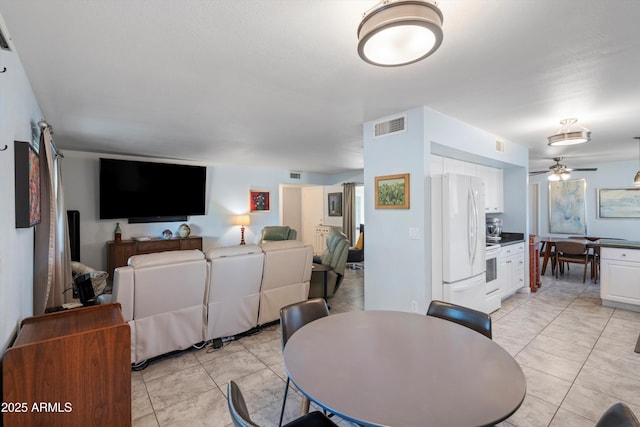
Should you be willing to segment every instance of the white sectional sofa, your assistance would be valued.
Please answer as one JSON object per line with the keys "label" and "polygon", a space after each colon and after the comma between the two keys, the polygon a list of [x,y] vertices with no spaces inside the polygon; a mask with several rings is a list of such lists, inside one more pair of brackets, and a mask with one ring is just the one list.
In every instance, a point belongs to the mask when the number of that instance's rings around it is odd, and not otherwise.
{"label": "white sectional sofa", "polygon": [[185,349],[197,343],[239,334],[258,326],[278,319],[280,307],[307,299],[312,267],[312,247],[297,241],[278,241],[255,245],[246,245],[218,248],[204,252],[197,250],[174,251],[132,256],[126,267],[117,268],[114,275],[113,294],[101,296],[101,303],[116,302],[121,304],[124,317],[131,327],[131,362],[138,365],[146,360],[172,351]]}

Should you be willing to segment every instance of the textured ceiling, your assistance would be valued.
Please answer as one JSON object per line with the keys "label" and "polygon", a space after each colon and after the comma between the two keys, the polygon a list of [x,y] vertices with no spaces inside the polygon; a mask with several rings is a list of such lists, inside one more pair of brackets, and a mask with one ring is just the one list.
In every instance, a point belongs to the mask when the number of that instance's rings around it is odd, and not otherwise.
{"label": "textured ceiling", "polygon": [[[56,144],[62,149],[161,157],[216,163],[272,167],[311,172],[335,172],[363,168],[362,123],[423,105],[530,148],[531,168],[549,167],[551,157],[563,155],[568,166],[638,158],[638,146],[633,137],[640,134],[640,29],[636,21],[640,14],[640,0],[545,0],[443,0],[438,4],[444,15],[444,42],[437,52],[422,62],[399,68],[380,68],[361,62],[356,51],[356,31],[362,13],[377,3],[369,0],[108,0],[0,0],[0,12],[45,116],[54,128]],[[562,148],[548,148],[545,138],[560,129],[560,119],[578,116],[579,124],[592,130],[592,143]]]}

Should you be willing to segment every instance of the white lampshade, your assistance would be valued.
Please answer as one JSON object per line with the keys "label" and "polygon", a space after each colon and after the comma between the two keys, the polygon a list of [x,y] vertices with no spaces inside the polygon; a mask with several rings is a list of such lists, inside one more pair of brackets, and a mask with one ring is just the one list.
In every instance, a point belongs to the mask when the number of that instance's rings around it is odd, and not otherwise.
{"label": "white lampshade", "polygon": [[358,53],[363,60],[374,65],[383,66],[397,66],[409,64],[423,59],[435,52],[442,42],[443,36],[442,28],[443,16],[441,12],[435,5],[423,0],[385,0],[373,9],[365,13],[358,29]]}
{"label": "white lampshade", "polygon": [[235,215],[233,218],[233,224],[235,225],[246,226],[250,225],[250,215],[246,214],[242,215]]}

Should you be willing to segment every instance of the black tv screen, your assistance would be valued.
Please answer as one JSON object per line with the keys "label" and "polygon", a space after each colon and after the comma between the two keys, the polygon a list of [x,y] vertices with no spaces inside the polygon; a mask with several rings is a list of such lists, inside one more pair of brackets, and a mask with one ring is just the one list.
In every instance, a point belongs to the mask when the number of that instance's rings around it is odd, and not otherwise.
{"label": "black tv screen", "polygon": [[99,213],[100,219],[109,219],[126,218],[143,222],[179,220],[189,215],[205,215],[206,167],[199,166],[134,161],[100,158],[100,198]]}

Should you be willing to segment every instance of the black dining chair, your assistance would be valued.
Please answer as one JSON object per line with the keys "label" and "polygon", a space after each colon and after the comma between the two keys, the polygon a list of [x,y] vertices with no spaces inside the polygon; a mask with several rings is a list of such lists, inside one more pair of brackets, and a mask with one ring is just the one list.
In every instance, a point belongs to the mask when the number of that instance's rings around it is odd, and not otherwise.
{"label": "black dining chair", "polygon": [[[299,329],[303,326],[315,320],[329,315],[329,310],[325,300],[322,298],[315,298],[285,306],[280,309],[280,320],[282,340],[282,350],[284,350],[286,344],[290,337]],[[288,391],[290,382],[290,378],[287,376],[286,386],[282,406],[279,423],[278,425],[282,426],[283,417],[285,408]]]}
{"label": "black dining chair", "polygon": [[[260,427],[251,420],[244,398],[240,389],[234,381],[230,380],[228,383],[227,397],[229,410],[233,423],[237,427]],[[322,413],[318,411],[313,411],[285,425],[285,427],[336,427],[338,426]]]}
{"label": "black dining chair", "polygon": [[640,427],[640,423],[632,411],[626,404],[620,402],[611,406],[601,417],[595,427]]}
{"label": "black dining chair", "polygon": [[427,315],[451,321],[476,331],[492,339],[492,327],[491,316],[483,312],[466,307],[450,303],[437,300],[432,300],[427,311]]}

